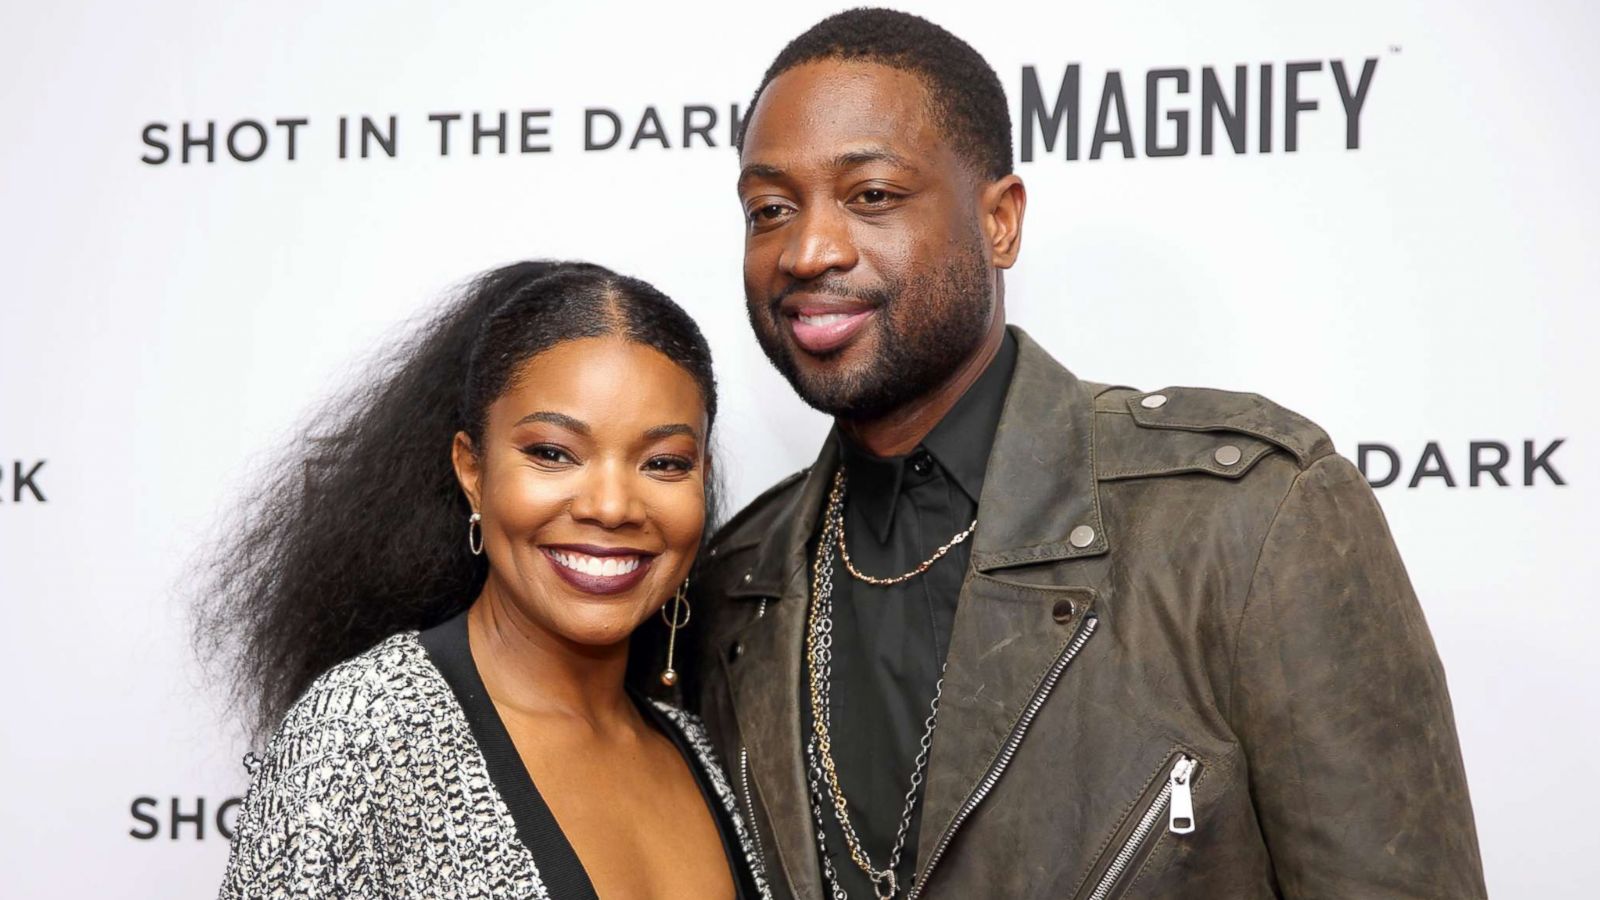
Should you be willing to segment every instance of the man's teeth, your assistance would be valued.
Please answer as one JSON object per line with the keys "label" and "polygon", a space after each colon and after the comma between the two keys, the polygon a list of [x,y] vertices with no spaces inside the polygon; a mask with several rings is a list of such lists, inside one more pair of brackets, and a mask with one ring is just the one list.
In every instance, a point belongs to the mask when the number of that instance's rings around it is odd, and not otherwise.
{"label": "man's teeth", "polygon": [[551,557],[563,566],[586,575],[605,577],[625,575],[637,569],[642,561],[636,556],[618,556],[596,557],[580,553],[559,551],[550,551]]}
{"label": "man's teeth", "polygon": [[799,314],[798,318],[802,323],[813,326],[822,326],[831,324],[851,317],[851,314],[837,313],[828,313],[830,314],[814,315]]}

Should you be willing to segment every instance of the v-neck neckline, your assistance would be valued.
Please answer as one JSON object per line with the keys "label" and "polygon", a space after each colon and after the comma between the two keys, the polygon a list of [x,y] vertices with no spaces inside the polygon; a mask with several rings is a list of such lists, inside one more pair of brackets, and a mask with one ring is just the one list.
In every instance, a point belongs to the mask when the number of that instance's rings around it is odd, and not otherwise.
{"label": "v-neck neckline", "polygon": [[419,639],[434,664],[454,692],[483,755],[491,780],[509,809],[520,841],[532,852],[538,871],[538,876],[552,897],[600,900],[576,852],[531,777],[489,695],[471,655],[467,629],[467,617],[465,611],[442,624],[419,634]]}
{"label": "v-neck neckline", "polygon": [[[533,780],[485,686],[470,649],[466,611],[419,634],[419,642],[456,697],[486,763],[489,777],[509,810],[519,839],[532,854],[541,881],[554,899],[600,900],[584,866]],[[734,883],[736,899],[753,896],[729,815],[718,798],[700,760],[674,723],[650,702],[630,689],[629,696],[644,717],[671,741],[685,761],[714,819]]]}

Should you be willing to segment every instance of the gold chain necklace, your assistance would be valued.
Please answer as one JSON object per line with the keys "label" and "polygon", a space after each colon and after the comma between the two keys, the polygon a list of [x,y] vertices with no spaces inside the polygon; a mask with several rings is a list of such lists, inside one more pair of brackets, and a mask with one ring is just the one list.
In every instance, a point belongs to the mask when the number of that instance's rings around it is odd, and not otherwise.
{"label": "gold chain necklace", "polygon": [[889,586],[905,582],[925,572],[952,549],[965,541],[974,533],[977,523],[976,519],[966,528],[942,546],[930,557],[912,570],[902,575],[890,577],[878,577],[865,574],[856,568],[851,559],[846,545],[842,506],[845,483],[845,474],[842,468],[835,474],[834,489],[839,494],[840,502],[836,510],[830,503],[829,515],[837,515],[837,548],[848,572],[858,580],[878,586]]}
{"label": "gold chain necklace", "polygon": [[[872,864],[853,826],[832,753],[829,684],[831,678],[832,614],[832,549],[836,535],[839,549],[843,549],[843,507],[845,480],[842,468],[835,476],[824,518],[824,531],[813,567],[814,594],[808,618],[806,649],[808,660],[812,735],[806,747],[810,771],[809,786],[819,848],[835,900],[845,897],[825,847],[821,808],[825,789],[852,860],[868,877],[878,898],[885,900],[896,897],[900,889],[896,873],[909,832],[910,821],[924,777],[942,693],[943,667],[931,703],[894,845],[887,865],[881,870]],[[874,580],[851,569],[852,574],[871,583],[899,583],[924,571],[974,530],[971,526],[915,571],[895,579]]]}

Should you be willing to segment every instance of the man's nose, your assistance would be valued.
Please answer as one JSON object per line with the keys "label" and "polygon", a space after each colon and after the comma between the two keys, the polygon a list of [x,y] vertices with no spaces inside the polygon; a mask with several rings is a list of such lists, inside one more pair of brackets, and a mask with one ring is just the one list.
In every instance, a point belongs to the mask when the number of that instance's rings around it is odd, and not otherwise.
{"label": "man's nose", "polygon": [[642,522],[645,517],[643,502],[635,490],[631,467],[621,462],[605,462],[591,465],[570,505],[572,518],[610,529]]}
{"label": "man's nose", "polygon": [[845,215],[833,203],[812,206],[800,213],[787,232],[787,243],[778,263],[784,274],[796,280],[807,281],[820,277],[831,270],[848,271],[857,263],[858,255],[849,231]]}

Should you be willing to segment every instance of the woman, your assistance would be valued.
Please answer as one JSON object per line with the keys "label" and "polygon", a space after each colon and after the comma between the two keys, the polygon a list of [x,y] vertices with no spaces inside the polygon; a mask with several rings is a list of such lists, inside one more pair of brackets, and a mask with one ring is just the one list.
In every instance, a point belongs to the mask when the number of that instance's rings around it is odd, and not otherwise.
{"label": "woman", "polygon": [[[768,897],[759,858],[697,721],[627,688],[631,644],[667,639],[662,681],[671,686],[675,627],[641,626],[661,613],[681,627],[690,617],[683,591],[713,504],[708,447],[717,402],[708,345],[690,317],[651,286],[590,264],[538,262],[513,265],[485,275],[354,397],[342,398],[305,432],[305,458],[292,458],[258,499],[217,565],[217,587],[201,621],[211,648],[236,647],[235,683],[255,700],[260,728],[278,724],[262,759],[248,758],[253,780],[240,812],[221,897]],[[634,653],[636,671],[659,655]]]}

